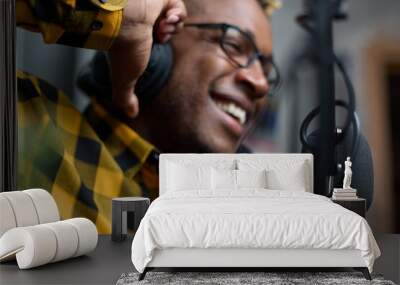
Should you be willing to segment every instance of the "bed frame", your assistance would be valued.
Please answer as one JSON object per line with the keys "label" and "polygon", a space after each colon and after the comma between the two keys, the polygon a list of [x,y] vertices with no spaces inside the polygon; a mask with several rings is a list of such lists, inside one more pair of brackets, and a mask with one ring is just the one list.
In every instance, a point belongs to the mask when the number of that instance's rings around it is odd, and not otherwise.
{"label": "bed frame", "polygon": [[368,280],[372,279],[359,250],[337,250],[303,249],[239,249],[235,248],[217,249],[170,248],[172,249],[156,250],[154,253],[153,259],[139,276],[139,280],[143,280],[147,272],[157,268],[175,268],[196,269],[201,268],[210,271],[217,268],[232,269],[235,271],[252,271],[258,269],[284,268],[290,270],[289,268],[332,269],[340,267],[352,268],[363,273],[364,277]]}
{"label": "bed frame", "polygon": [[[196,248],[170,248],[170,249],[155,250],[152,261],[148,264],[143,273],[139,274],[139,280],[143,280],[147,272],[156,269],[167,268],[196,269],[200,268],[209,271],[222,268],[237,271],[254,271],[255,268],[259,271],[282,268],[289,269],[303,268],[317,269],[324,268],[328,269],[341,268],[352,268],[363,273],[364,277],[368,280],[372,279],[359,250],[299,249],[285,249],[221,248],[198,249]],[[167,161],[194,159],[201,161],[211,161],[221,159],[225,160],[230,159],[246,158],[269,159],[273,160],[280,159],[302,160],[306,161],[308,166],[305,174],[308,178],[310,182],[306,191],[313,193],[313,156],[310,154],[161,154],[159,167],[160,177],[160,196],[166,191],[165,186],[167,182]]]}

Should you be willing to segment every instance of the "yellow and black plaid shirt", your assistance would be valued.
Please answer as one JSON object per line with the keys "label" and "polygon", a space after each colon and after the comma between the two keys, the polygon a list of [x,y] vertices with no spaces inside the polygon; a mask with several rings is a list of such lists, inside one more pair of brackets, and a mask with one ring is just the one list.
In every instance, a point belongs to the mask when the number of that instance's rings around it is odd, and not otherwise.
{"label": "yellow and black plaid shirt", "polygon": [[[158,196],[158,153],[154,147],[126,125],[112,116],[94,99],[83,115],[72,105],[64,94],[46,82],[26,73],[18,71],[18,109],[19,143],[18,184],[19,189],[38,187],[48,190],[56,201],[63,219],[74,217],[87,217],[95,223],[100,233],[111,233],[111,198],[122,196],[145,196],[153,199]],[[46,43],[62,43],[77,46],[104,49],[109,48],[118,33],[122,15],[121,8],[125,0],[109,0],[106,7],[101,7],[101,3],[95,6],[96,0],[88,1],[69,0],[55,1],[17,1],[17,21],[19,25],[42,33]]]}
{"label": "yellow and black plaid shirt", "polygon": [[46,43],[55,43],[78,47],[105,50],[109,49],[117,36],[122,22],[122,10],[127,0],[109,0],[105,1],[97,0],[16,0],[16,21],[18,26],[32,31],[41,33]]}

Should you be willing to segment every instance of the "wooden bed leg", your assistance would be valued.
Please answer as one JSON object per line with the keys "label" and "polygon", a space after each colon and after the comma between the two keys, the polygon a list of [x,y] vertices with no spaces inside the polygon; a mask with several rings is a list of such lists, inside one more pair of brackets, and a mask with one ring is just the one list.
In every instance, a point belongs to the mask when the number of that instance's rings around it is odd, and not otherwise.
{"label": "wooden bed leg", "polygon": [[357,267],[353,269],[356,269],[354,270],[360,271],[362,272],[366,280],[372,280],[371,276],[367,267]]}
{"label": "wooden bed leg", "polygon": [[144,279],[146,274],[148,270],[146,267],[143,272],[139,274],[138,281],[140,281]]}

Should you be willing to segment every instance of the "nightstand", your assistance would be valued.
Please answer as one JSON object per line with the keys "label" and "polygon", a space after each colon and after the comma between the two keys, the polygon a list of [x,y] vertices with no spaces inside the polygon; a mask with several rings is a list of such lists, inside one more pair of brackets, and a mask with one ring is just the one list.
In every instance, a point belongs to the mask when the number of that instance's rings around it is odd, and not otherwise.
{"label": "nightstand", "polygon": [[[150,199],[142,197],[120,197],[112,199],[112,236],[111,234],[112,241],[118,242],[123,241],[127,238],[128,223],[133,224],[134,231],[136,231],[150,204]],[[128,221],[128,212],[133,213],[133,221]]]}
{"label": "nightstand", "polygon": [[365,218],[366,214],[366,199],[360,198],[353,198],[355,199],[347,200],[341,200],[331,199],[333,202],[338,204],[345,208],[350,210],[356,213]]}

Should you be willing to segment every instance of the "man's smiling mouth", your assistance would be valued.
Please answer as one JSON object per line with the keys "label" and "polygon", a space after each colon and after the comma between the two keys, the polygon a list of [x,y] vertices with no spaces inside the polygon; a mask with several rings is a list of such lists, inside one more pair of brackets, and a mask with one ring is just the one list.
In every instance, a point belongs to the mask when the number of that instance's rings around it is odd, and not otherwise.
{"label": "man's smiling mouth", "polygon": [[228,93],[223,92],[219,92],[215,90],[210,90],[210,97],[213,102],[217,108],[232,118],[239,123],[241,127],[244,127],[249,120],[253,111],[253,106],[252,102],[243,96],[239,95],[235,95]]}
{"label": "man's smiling mouth", "polygon": [[241,137],[244,133],[246,126],[250,120],[251,116],[253,113],[253,105],[251,101],[244,97],[237,95],[211,90],[209,94],[211,102],[218,114],[221,121],[226,128],[237,137]]}
{"label": "man's smiling mouth", "polygon": [[235,119],[243,126],[246,122],[247,115],[245,110],[233,102],[218,100],[213,99],[213,100],[219,109],[220,109]]}

